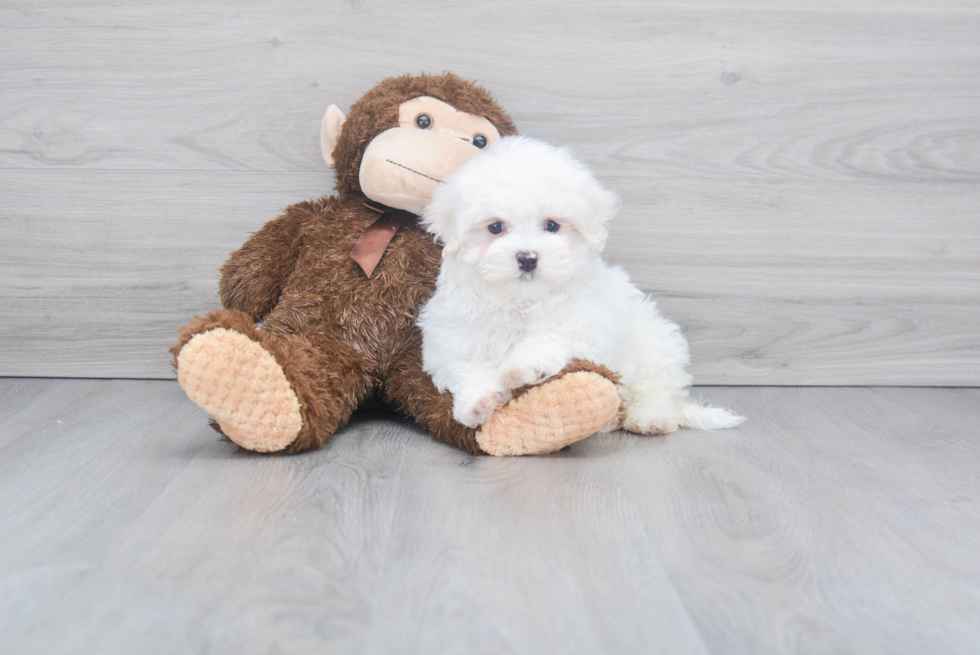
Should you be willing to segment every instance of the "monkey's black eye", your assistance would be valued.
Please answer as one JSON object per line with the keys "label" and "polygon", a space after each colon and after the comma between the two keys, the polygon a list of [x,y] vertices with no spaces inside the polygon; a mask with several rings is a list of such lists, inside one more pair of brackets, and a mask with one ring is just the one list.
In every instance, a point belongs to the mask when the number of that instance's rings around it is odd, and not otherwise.
{"label": "monkey's black eye", "polygon": [[545,229],[550,232],[556,232],[559,230],[560,226],[558,223],[552,220],[548,220],[545,225]]}
{"label": "monkey's black eye", "polygon": [[472,141],[473,145],[479,149],[483,149],[487,146],[488,142],[486,137],[478,134],[473,137]]}
{"label": "monkey's black eye", "polygon": [[488,226],[488,230],[493,234],[500,234],[503,229],[503,225],[501,221],[496,221]]}
{"label": "monkey's black eye", "polygon": [[416,126],[422,129],[427,129],[431,127],[432,123],[432,119],[426,114],[421,114],[416,117],[415,122]]}

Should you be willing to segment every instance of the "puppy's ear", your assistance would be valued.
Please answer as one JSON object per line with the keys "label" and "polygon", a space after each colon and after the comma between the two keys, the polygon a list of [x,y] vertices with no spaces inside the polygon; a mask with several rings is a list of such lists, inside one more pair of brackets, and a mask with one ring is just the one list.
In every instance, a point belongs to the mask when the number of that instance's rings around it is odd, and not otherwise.
{"label": "puppy's ear", "polygon": [[595,251],[600,252],[604,249],[608,233],[606,225],[615,215],[618,211],[620,206],[620,199],[616,194],[602,187],[593,177],[585,188],[588,199],[588,219],[584,225],[583,234],[586,240]]}
{"label": "puppy's ear", "polygon": [[425,229],[434,235],[443,246],[443,256],[449,255],[459,251],[462,245],[456,225],[456,195],[451,188],[444,186],[439,186],[432,195],[432,200],[425,208],[419,220]]}

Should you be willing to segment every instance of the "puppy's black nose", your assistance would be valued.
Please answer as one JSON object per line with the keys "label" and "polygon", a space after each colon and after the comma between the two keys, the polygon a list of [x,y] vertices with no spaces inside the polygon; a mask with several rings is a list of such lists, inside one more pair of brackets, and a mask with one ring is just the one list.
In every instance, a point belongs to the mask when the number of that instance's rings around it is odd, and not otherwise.
{"label": "puppy's black nose", "polygon": [[535,253],[525,252],[518,252],[516,257],[519,267],[523,272],[530,272],[535,270],[537,263],[537,256]]}

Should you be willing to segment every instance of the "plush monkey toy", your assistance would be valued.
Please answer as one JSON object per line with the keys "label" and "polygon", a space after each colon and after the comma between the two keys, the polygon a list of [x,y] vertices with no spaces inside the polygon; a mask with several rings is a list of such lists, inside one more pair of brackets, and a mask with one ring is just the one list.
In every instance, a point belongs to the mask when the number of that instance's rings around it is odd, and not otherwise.
{"label": "plush monkey toy", "polygon": [[224,308],[184,326],[173,352],[179,383],[191,400],[210,414],[217,429],[239,446],[252,451],[293,453],[321,446],[366,399],[376,396],[400,409],[436,438],[474,454],[514,455],[552,452],[614,423],[619,406],[614,373],[588,362],[574,362],[557,377],[519,393],[476,432],[453,421],[451,395],[439,393],[421,367],[421,334],[415,323],[419,310],[433,293],[440,262],[440,247],[414,221],[442,179],[502,136],[517,133],[512,121],[483,88],[452,75],[387,78],[353,104],[347,117],[334,105],[326,111],[321,138],[325,160],[336,168],[336,195],[293,205],[253,235],[223,266],[219,291]]}

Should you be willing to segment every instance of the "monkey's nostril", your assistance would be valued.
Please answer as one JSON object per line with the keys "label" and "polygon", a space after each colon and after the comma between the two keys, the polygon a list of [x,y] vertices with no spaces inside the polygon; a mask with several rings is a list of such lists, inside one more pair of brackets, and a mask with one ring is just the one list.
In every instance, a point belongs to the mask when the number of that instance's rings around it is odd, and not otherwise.
{"label": "monkey's nostril", "polygon": [[536,253],[524,252],[518,252],[516,257],[519,268],[524,272],[531,272],[536,268],[537,262],[537,257]]}

